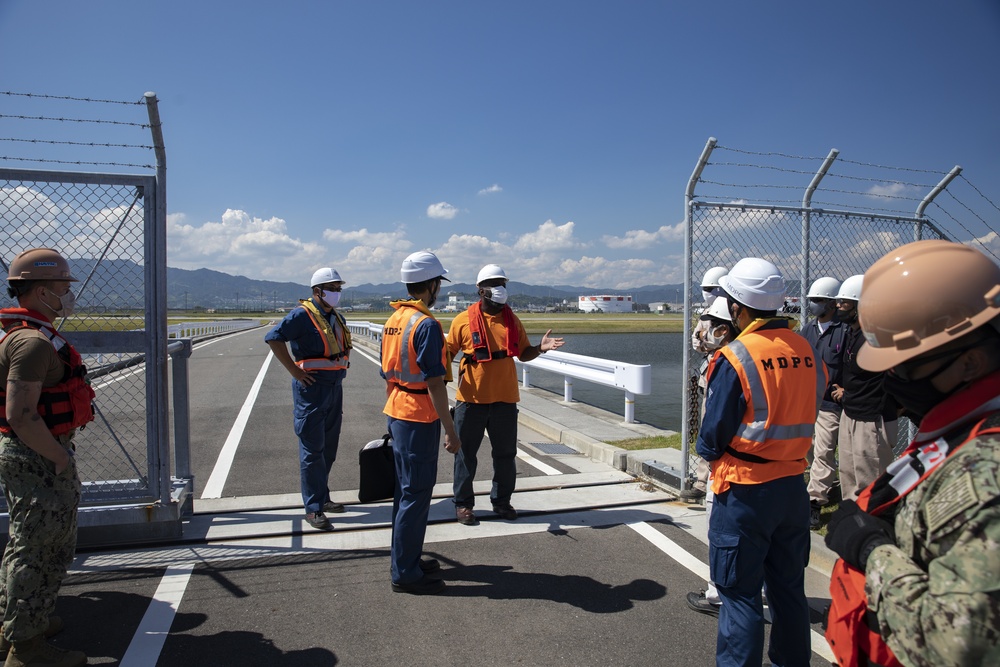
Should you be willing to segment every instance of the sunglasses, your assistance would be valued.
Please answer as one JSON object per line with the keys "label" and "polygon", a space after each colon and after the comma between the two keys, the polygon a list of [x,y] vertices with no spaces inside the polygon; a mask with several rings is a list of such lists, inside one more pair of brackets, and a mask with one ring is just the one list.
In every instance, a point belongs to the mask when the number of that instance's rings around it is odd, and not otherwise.
{"label": "sunglasses", "polygon": [[914,380],[913,376],[917,369],[932,361],[950,358],[947,362],[938,366],[937,370],[941,370],[949,366],[957,360],[960,356],[973,347],[975,347],[978,343],[956,349],[951,349],[933,354],[922,355],[889,369],[889,373],[901,380],[906,381]]}

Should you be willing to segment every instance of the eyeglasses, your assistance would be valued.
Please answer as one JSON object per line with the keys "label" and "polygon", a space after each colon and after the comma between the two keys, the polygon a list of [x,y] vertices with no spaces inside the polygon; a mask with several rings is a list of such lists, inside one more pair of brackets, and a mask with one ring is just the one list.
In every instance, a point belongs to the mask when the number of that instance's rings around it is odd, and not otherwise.
{"label": "eyeglasses", "polygon": [[829,303],[833,299],[825,298],[809,298],[810,303],[821,304],[825,304]]}
{"label": "eyeglasses", "polygon": [[320,289],[331,292],[342,292],[342,285],[320,285]]}

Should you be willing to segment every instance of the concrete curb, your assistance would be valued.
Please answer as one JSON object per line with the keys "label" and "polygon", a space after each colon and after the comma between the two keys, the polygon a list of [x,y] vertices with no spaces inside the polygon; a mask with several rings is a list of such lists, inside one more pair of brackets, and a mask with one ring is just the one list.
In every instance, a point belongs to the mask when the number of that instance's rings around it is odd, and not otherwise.
{"label": "concrete curb", "polygon": [[599,441],[591,437],[575,431],[563,428],[561,424],[529,410],[519,408],[518,421],[526,427],[557,442],[568,446],[597,461],[613,467],[626,472],[627,464],[626,460],[627,450]]}

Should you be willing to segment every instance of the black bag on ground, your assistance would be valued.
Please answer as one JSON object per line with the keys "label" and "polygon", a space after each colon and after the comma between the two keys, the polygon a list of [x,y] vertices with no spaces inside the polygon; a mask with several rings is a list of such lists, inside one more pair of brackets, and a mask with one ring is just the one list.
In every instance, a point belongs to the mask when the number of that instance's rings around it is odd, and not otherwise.
{"label": "black bag on ground", "polygon": [[387,433],[380,439],[371,441],[359,452],[360,478],[358,497],[360,502],[364,503],[390,499],[394,497],[396,482],[396,473],[391,438],[391,434]]}

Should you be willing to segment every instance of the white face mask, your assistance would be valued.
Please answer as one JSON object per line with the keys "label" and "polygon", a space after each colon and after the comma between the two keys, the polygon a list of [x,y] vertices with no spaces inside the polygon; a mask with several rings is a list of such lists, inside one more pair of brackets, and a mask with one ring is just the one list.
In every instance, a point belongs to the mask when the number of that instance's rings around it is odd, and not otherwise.
{"label": "white face mask", "polygon": [[323,290],[322,294],[322,298],[331,308],[336,308],[340,300],[342,292],[338,292]]}
{"label": "white face mask", "polygon": [[490,287],[490,296],[488,298],[494,303],[502,305],[506,303],[508,298],[508,294],[506,288],[503,286]]}
{"label": "white face mask", "polygon": [[706,308],[709,308],[714,302],[718,297],[718,291],[714,288],[710,290],[703,289],[703,297]]}
{"label": "white face mask", "polygon": [[[726,332],[724,327],[717,327],[707,332],[704,337],[704,344],[706,348],[713,351],[719,349],[725,344]],[[717,330],[722,334],[716,335]]]}
{"label": "white face mask", "polygon": [[56,295],[60,302],[60,308],[57,310],[53,309],[59,316],[66,317],[72,315],[75,309],[76,298],[72,290],[68,290],[64,295]]}

